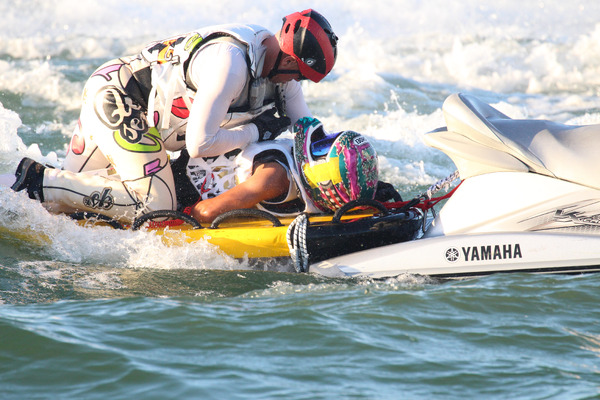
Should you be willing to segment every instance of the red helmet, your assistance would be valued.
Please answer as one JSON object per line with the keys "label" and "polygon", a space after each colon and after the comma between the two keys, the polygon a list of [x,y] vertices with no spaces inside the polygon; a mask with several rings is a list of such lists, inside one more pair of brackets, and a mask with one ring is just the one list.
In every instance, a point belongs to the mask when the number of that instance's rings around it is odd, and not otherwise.
{"label": "red helmet", "polygon": [[304,77],[316,82],[321,81],[332,69],[335,63],[337,55],[337,44],[338,38],[334,33],[328,21],[319,13],[312,9],[308,9],[301,12],[297,12],[289,15],[284,18],[279,40],[280,47],[283,52],[294,57],[298,64],[300,73]]}

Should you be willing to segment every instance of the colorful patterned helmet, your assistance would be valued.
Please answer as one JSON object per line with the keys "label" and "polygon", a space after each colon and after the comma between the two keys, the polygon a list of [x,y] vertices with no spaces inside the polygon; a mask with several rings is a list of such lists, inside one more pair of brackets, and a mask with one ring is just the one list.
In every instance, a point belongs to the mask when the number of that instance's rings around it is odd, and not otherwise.
{"label": "colorful patterned helmet", "polygon": [[293,57],[297,61],[300,73],[304,77],[315,82],[321,81],[332,69],[335,63],[337,55],[337,43],[338,39],[327,20],[319,13],[311,9],[301,11],[289,15],[284,18],[279,40],[280,47],[283,52]]}
{"label": "colorful patterned helmet", "polygon": [[335,211],[351,200],[364,199],[373,199],[378,181],[378,166],[377,155],[374,149],[364,136],[352,131],[346,131],[330,134],[325,131],[321,122],[317,119],[305,117],[297,121],[294,127],[294,156],[302,184],[307,194],[317,208],[325,212]]}

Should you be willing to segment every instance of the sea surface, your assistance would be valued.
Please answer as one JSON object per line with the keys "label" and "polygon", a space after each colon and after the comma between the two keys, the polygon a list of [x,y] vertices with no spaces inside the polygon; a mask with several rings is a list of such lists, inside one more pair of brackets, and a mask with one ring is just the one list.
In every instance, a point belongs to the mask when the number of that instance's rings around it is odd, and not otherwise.
{"label": "sea surface", "polygon": [[[152,233],[81,227],[66,217],[52,215],[23,194],[0,188],[0,399],[600,399],[600,275],[550,275],[512,274],[448,281],[405,275],[383,280],[334,279],[294,273],[289,263],[271,262],[260,264],[228,258],[206,243],[169,249]],[[498,1],[493,4],[476,0],[374,0],[316,1],[228,0],[221,1],[17,0],[0,2],[0,174],[11,173],[24,155],[59,167],[78,116],[83,85],[94,69],[108,59],[138,52],[145,43],[207,25],[231,22],[258,23],[276,32],[284,15],[311,7],[327,16],[340,39],[336,69],[321,83],[304,82],[304,93],[313,112],[329,129],[351,129],[364,133],[377,148],[383,177],[409,198],[456,169],[445,155],[424,145],[423,134],[445,124],[440,108],[447,95],[458,92],[476,95],[513,118],[543,118],[570,124],[600,124],[600,2],[593,0]]]}

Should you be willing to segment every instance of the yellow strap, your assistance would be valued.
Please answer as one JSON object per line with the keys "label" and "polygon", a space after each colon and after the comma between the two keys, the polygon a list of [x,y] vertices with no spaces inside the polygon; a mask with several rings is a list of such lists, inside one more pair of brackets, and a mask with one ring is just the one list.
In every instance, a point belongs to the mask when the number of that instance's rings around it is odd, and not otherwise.
{"label": "yellow strap", "polygon": [[318,164],[311,166],[307,164],[303,167],[304,174],[309,184],[312,188],[316,188],[318,183],[331,181],[334,185],[343,181],[340,173],[338,157],[333,157],[327,162]]}

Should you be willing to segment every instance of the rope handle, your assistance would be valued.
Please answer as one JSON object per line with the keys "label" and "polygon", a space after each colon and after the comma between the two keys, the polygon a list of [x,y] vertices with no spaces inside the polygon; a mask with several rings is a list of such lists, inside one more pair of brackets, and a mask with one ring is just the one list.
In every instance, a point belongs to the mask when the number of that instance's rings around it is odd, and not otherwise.
{"label": "rope handle", "polygon": [[[176,226],[184,224],[182,223],[187,223],[193,227],[193,229],[201,229],[203,228],[199,222],[191,216],[180,211],[172,210],[155,210],[137,217],[134,221],[131,227],[132,230],[138,230],[142,225],[148,221],[151,222],[151,227],[156,228],[170,226]],[[170,221],[151,221],[156,218],[170,218]]]}
{"label": "rope handle", "polygon": [[122,224],[112,218],[102,214],[84,211],[85,212],[76,212],[69,215],[72,219],[79,221],[86,220],[103,222],[116,229],[123,230],[124,228]]}
{"label": "rope handle", "polygon": [[216,229],[224,221],[231,218],[247,217],[248,218],[262,218],[266,219],[272,223],[274,227],[279,227],[283,226],[279,219],[273,215],[267,212],[261,210],[255,209],[235,209],[221,214],[214,219],[209,229]]}
{"label": "rope handle", "polygon": [[389,215],[389,211],[387,207],[379,201],[367,199],[361,199],[357,200],[353,200],[345,204],[335,212],[332,223],[339,223],[343,215],[347,212],[353,209],[358,207],[365,206],[370,208],[374,208],[380,211],[385,215]]}

